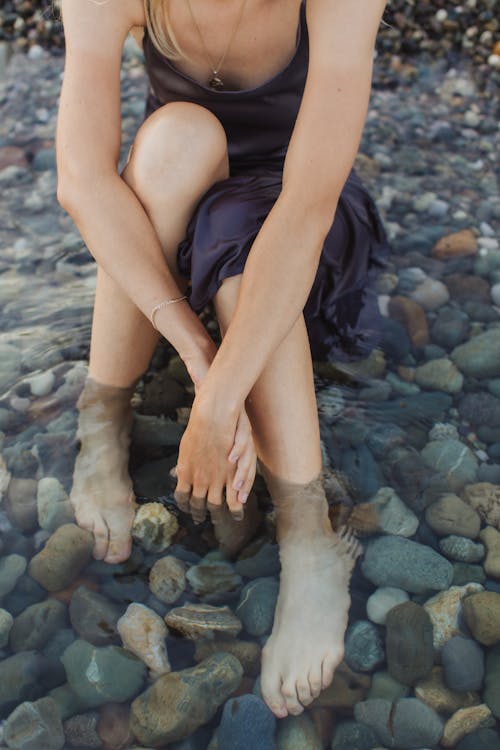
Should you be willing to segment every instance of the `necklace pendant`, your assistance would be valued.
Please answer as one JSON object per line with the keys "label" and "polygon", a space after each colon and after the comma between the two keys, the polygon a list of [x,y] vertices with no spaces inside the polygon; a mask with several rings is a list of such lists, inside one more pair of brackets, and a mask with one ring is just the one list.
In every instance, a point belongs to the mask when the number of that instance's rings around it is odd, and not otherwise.
{"label": "necklace pendant", "polygon": [[223,87],[223,83],[219,76],[215,73],[214,74],[212,78],[211,78],[209,82],[209,86],[214,89],[222,89]]}

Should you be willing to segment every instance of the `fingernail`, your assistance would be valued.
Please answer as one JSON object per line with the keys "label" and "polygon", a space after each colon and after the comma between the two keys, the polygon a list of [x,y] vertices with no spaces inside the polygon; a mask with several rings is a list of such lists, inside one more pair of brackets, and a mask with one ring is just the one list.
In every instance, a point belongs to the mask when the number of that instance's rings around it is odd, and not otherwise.
{"label": "fingernail", "polygon": [[232,455],[229,457],[229,461],[233,462],[231,463],[236,463],[239,457],[236,455]]}
{"label": "fingernail", "polygon": [[239,480],[234,486],[234,489],[239,490],[243,485],[243,480]]}
{"label": "fingernail", "polygon": [[248,497],[248,493],[244,492],[239,494],[239,499],[241,503],[245,503],[247,501]]}

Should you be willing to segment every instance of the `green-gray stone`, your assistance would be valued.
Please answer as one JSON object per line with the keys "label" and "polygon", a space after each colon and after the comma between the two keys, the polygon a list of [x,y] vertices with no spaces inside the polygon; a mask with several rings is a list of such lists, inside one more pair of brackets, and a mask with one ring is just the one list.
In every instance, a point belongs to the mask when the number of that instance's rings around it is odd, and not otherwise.
{"label": "green-gray stone", "polygon": [[32,649],[40,651],[55,633],[66,626],[68,622],[67,611],[63,603],[55,599],[46,599],[45,601],[31,605],[24,610],[14,621],[10,636],[10,647],[13,652],[27,651]]}
{"label": "green-gray stone", "polygon": [[457,491],[467,484],[473,483],[476,479],[478,464],[477,458],[469,448],[458,440],[449,439],[447,440],[431,441],[423,448],[421,455],[427,465],[445,476],[452,491]]}
{"label": "green-gray stone", "polygon": [[381,699],[393,702],[400,698],[408,696],[410,692],[410,687],[398,681],[387,671],[381,671],[373,674],[370,688],[366,698],[371,699]]}
{"label": "green-gray stone", "polygon": [[486,670],[483,696],[483,700],[490,709],[496,718],[500,720],[500,642],[489,651],[486,661]]}
{"label": "green-gray stone", "polygon": [[11,750],[60,750],[64,747],[65,739],[61,720],[56,703],[49,697],[45,697],[35,702],[25,702],[16,707],[6,720],[4,727],[4,738]]}
{"label": "green-gray stone", "polygon": [[303,750],[305,747],[308,750],[323,750],[323,744],[315,726],[307,714],[303,714],[299,716],[288,716],[279,723],[276,738],[276,746],[277,750]]}
{"label": "green-gray stone", "polygon": [[469,377],[478,378],[495,378],[500,376],[500,328],[494,328],[473,337],[467,342],[456,347],[451,354],[451,358],[462,373]]}

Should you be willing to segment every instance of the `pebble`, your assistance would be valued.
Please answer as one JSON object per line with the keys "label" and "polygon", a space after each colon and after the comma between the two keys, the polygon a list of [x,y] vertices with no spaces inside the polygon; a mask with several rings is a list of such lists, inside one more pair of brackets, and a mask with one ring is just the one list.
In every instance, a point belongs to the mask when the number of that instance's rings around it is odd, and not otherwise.
{"label": "pebble", "polygon": [[497,732],[490,729],[480,729],[470,733],[456,745],[456,750],[497,750],[500,746],[500,736]]}
{"label": "pebble", "polygon": [[228,606],[217,606],[200,603],[189,603],[181,607],[171,609],[164,619],[169,628],[189,638],[195,639],[200,638],[212,638],[217,634],[222,634],[226,636],[236,636],[242,628],[242,623]]}
{"label": "pebble", "polygon": [[48,395],[53,389],[55,382],[55,376],[53,372],[49,371],[48,372],[42,373],[32,378],[28,381],[30,386],[31,394],[36,397],[40,397]]}
{"label": "pebble", "polygon": [[398,747],[402,750],[436,745],[440,741],[443,731],[443,721],[431,708],[414,698],[402,698],[394,704],[380,699],[364,701],[357,704],[354,711],[354,715],[357,721],[367,725],[375,731],[380,743],[392,747]]}
{"label": "pebble", "polygon": [[[398,496],[396,492],[390,487],[381,487],[367,505],[367,510],[372,511],[376,518],[376,526],[374,530],[388,534],[410,537],[416,533],[419,525],[419,521],[417,517]],[[358,513],[363,509],[364,505],[358,505],[356,509]]]}
{"label": "pebble", "polygon": [[241,554],[234,566],[237,573],[244,577],[252,579],[275,575],[278,575],[280,571],[279,548],[278,544],[273,544],[266,542],[260,546],[255,554],[247,556],[245,549]]}
{"label": "pebble", "polygon": [[179,600],[183,593],[186,585],[186,566],[184,562],[170,555],[158,559],[152,567],[149,574],[149,586],[153,594],[161,601],[168,604],[172,604]]}
{"label": "pebble", "polygon": [[97,726],[99,719],[99,714],[96,710],[82,714],[78,714],[68,719],[63,723],[63,727],[66,743],[71,747],[80,747],[84,746],[90,750],[100,750],[102,747],[102,743],[97,731]]}
{"label": "pebble", "polygon": [[150,552],[160,553],[166,550],[171,544],[173,538],[179,529],[179,525],[176,517],[166,508],[161,503],[151,502],[140,505],[136,512],[132,527],[132,536],[135,542],[145,549]]}
{"label": "pebble", "polygon": [[254,636],[261,636],[271,632],[279,589],[278,581],[273,577],[257,578],[247,584],[241,591],[239,603],[236,609],[236,613],[248,634]]}
{"label": "pebble", "polygon": [[450,689],[461,692],[481,690],[484,679],[484,653],[480,646],[473,640],[456,635],[445,643],[441,652],[441,657],[445,682]]}
{"label": "pebble", "polygon": [[343,720],[336,725],[331,746],[331,750],[373,750],[378,744],[378,738],[376,733],[368,726],[352,720]]}
{"label": "pebble", "polygon": [[500,646],[498,644],[488,651],[486,659],[485,688],[483,694],[484,701],[488,706],[496,718],[500,720]]}
{"label": "pebble", "polygon": [[480,700],[479,693],[469,691],[465,692],[453,690],[446,685],[444,681],[444,675],[442,666],[434,666],[430,677],[420,681],[414,686],[415,696],[435,710],[438,714],[449,715],[461,708],[479,704]]}
{"label": "pebble", "polygon": [[359,620],[347,628],[345,639],[345,653],[344,658],[349,667],[355,671],[360,672],[370,672],[374,670],[383,663],[385,657],[385,653],[383,641],[380,630],[371,622],[364,620]]}
{"label": "pebble", "polygon": [[2,649],[8,644],[10,632],[14,621],[14,619],[11,614],[11,613],[4,609],[0,608],[0,649]]}
{"label": "pebble", "polygon": [[41,528],[46,530],[52,532],[64,524],[75,522],[74,510],[68,497],[62,485],[56,477],[44,477],[38,482],[37,493],[37,513],[38,523]]}
{"label": "pebble", "polygon": [[403,697],[407,697],[410,693],[411,688],[395,679],[388,671],[378,671],[373,674],[369,691],[366,696],[369,699],[383,699],[392,702],[394,702]]}
{"label": "pebble", "polygon": [[348,665],[344,659],[339,665],[335,671],[333,681],[329,687],[322,691],[318,698],[314,701],[313,706],[318,707],[334,708],[343,711],[351,711],[354,705],[365,698],[370,686],[370,677],[360,672],[353,671]]}
{"label": "pebble", "polygon": [[416,368],[415,373],[415,382],[422,387],[431,390],[438,390],[450,393],[458,393],[462,390],[464,379],[462,375],[453,363],[448,358],[434,359]]}
{"label": "pebble", "polygon": [[7,491],[7,500],[5,507],[8,516],[13,525],[26,533],[32,533],[37,530],[38,526],[37,503],[36,499],[37,487],[37,483],[34,479],[12,478]]}
{"label": "pebble", "polygon": [[484,591],[478,593],[472,594],[464,598],[463,603],[463,609],[466,622],[474,638],[482,644],[488,646],[495,645],[500,639],[500,594],[492,591]]}
{"label": "pebble", "polygon": [[82,639],[97,646],[102,646],[112,644],[118,644],[117,622],[123,612],[122,607],[96,591],[90,589],[84,585],[80,585],[75,590],[71,597],[69,608],[69,615],[73,629]]}
{"label": "pebble", "polygon": [[454,348],[451,354],[451,358],[460,371],[466,376],[479,379],[500,377],[500,328],[493,328],[472,338],[469,341]]}
{"label": "pebble", "polygon": [[483,544],[475,542],[463,536],[454,535],[450,535],[439,540],[439,547],[441,552],[449,559],[465,563],[474,563],[479,562],[484,559],[485,553],[485,548]]}
{"label": "pebble", "polygon": [[15,619],[10,632],[10,648],[14,653],[22,651],[41,650],[52,637],[61,629],[66,627],[68,620],[66,607],[60,602],[54,599],[46,599],[45,601],[31,605],[24,610]]}
{"label": "pebble", "polygon": [[136,655],[149,669],[154,679],[163,674],[170,672],[170,664],[165,641],[167,634],[167,627],[163,619],[152,610],[142,604],[133,602],[128,607],[126,611],[117,622],[117,629],[121,637],[124,648]]}
{"label": "pebble", "polygon": [[457,496],[453,494],[446,494],[435,502],[428,506],[425,513],[425,519],[434,532],[441,536],[456,535],[472,539],[477,538],[480,530],[481,520],[477,512]]}
{"label": "pebble", "polygon": [[59,660],[48,658],[32,650],[26,652],[22,652],[3,658],[0,662],[0,711],[2,715],[12,710],[20,703],[26,700],[35,700],[44,696],[50,689],[62,684],[65,680],[64,668]]}
{"label": "pebble", "polygon": [[[226,702],[239,685],[243,675],[243,670],[238,660],[233,655],[220,651],[194,667],[163,675],[133,701],[131,705],[130,728],[141,744],[158,746],[186,738],[201,726],[211,720],[221,705]],[[169,711],[158,710],[159,706],[169,706]]]}
{"label": "pebble", "polygon": [[24,702],[17,706],[7,719],[4,726],[4,738],[11,750],[63,750],[65,738],[61,721],[56,704],[50,697],[45,697],[33,702]]}
{"label": "pebble", "polygon": [[203,601],[207,601],[213,603],[218,603],[225,598],[226,594],[240,591],[243,582],[241,576],[236,573],[230,563],[222,561],[202,560],[200,564],[190,567],[186,574],[186,578],[195,594]]}
{"label": "pebble", "polygon": [[484,569],[487,575],[500,580],[500,532],[491,526],[486,526],[480,533],[480,538],[487,550],[486,558],[483,564]]}
{"label": "pebble", "polygon": [[94,537],[92,533],[73,524],[65,524],[57,529],[48,540],[43,550],[32,558],[28,567],[29,574],[45,589],[52,592],[61,590],[69,585],[80,573],[90,560],[94,544]]}
{"label": "pebble", "polygon": [[396,606],[388,613],[386,621],[386,655],[389,674],[401,683],[408,685],[413,685],[419,680],[429,676],[433,666],[433,628],[431,620],[426,610],[421,606],[412,601],[407,601]]}
{"label": "pebble", "polygon": [[469,229],[464,229],[446,236],[442,238],[437,242],[432,251],[433,256],[441,260],[448,260],[452,258],[467,256],[476,254],[478,249],[478,244],[475,234]]}
{"label": "pebble", "polygon": [[463,498],[479,515],[482,521],[483,521],[491,526],[500,528],[500,486],[487,482],[481,482],[476,484],[470,484],[464,488]]}
{"label": "pebble", "polygon": [[454,492],[459,491],[464,485],[472,483],[476,478],[478,461],[472,451],[462,442],[455,440],[439,440],[430,442],[421,450],[421,455],[425,463],[431,468],[442,473],[447,479],[450,489]]}
{"label": "pebble", "polygon": [[394,607],[408,600],[409,596],[407,592],[398,588],[387,586],[381,586],[369,596],[366,605],[366,609],[368,617],[371,621],[377,624],[384,625],[388,614]]}
{"label": "pebble", "polygon": [[362,562],[362,571],[364,576],[373,583],[378,586],[384,585],[399,588],[411,593],[423,593],[434,590],[449,589],[453,575],[453,569],[449,561],[428,547],[411,540],[396,536],[384,536],[368,542]]}
{"label": "pebble", "polygon": [[224,651],[234,655],[240,662],[243,668],[245,676],[257,677],[260,673],[261,659],[261,649],[258,643],[251,641],[247,641],[218,637],[217,640],[209,640],[205,639],[196,641],[194,657],[195,661],[199,662],[219,651]]}
{"label": "pebble", "polygon": [[454,636],[459,635],[461,631],[462,603],[464,598],[470,594],[483,591],[483,586],[477,583],[469,583],[463,586],[451,586],[447,591],[443,591],[426,600],[423,605],[430,617],[433,625],[433,635],[434,647],[438,652],[448,640]]}
{"label": "pebble", "polygon": [[495,721],[490,710],[485,704],[481,705],[460,709],[446,722],[441,741],[442,746],[446,748],[451,747],[455,747],[459,741],[472,732],[480,728],[489,728],[495,725]]}
{"label": "pebble", "polygon": [[0,559],[0,599],[4,597],[16,587],[18,581],[23,575],[27,566],[26,558],[21,555],[14,553],[1,558]]}
{"label": "pebble", "polygon": [[217,734],[218,742],[218,750],[253,750],[257,748],[264,750],[283,750],[297,746],[279,744],[275,739],[276,721],[275,717],[263,701],[255,695],[249,694],[229,699],[224,707]]}

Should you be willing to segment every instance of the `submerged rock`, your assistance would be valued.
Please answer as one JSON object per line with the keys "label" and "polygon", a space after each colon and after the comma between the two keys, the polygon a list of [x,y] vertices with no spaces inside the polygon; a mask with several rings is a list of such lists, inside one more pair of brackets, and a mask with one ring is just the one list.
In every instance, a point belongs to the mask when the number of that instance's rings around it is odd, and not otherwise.
{"label": "submerged rock", "polygon": [[33,557],[29,565],[28,572],[36,581],[48,591],[58,591],[68,586],[79,574],[91,559],[92,552],[94,545],[94,537],[92,533],[73,524],[65,524],[57,529],[48,540],[43,550]]}
{"label": "submerged rock", "polygon": [[133,653],[146,664],[155,678],[171,671],[166,646],[167,626],[161,617],[148,607],[138,603],[131,603],[125,613],[117,622],[117,628],[122,640],[124,647]]}
{"label": "submerged rock", "polygon": [[11,750],[63,750],[65,738],[61,721],[56,703],[49,697],[45,697],[33,703],[25,702],[16,707],[5,722],[4,729],[4,738]]}
{"label": "submerged rock", "polygon": [[217,633],[229,636],[236,636],[242,628],[242,623],[234,614],[228,606],[215,606],[207,604],[188,603],[182,607],[172,609],[164,619],[169,628],[182,634],[189,638],[213,638]]}

